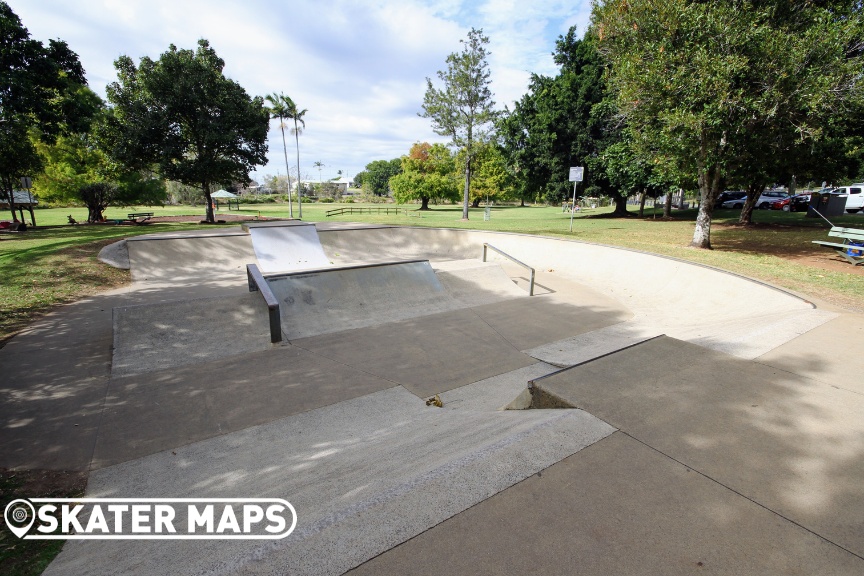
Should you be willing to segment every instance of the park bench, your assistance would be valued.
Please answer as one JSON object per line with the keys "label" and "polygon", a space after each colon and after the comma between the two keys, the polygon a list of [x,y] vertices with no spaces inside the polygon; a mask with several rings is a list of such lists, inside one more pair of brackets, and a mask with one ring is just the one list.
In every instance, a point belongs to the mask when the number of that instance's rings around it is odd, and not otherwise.
{"label": "park bench", "polygon": [[827,235],[843,239],[842,243],[819,241],[812,241],[813,243],[834,249],[840,255],[845,259],[854,265],[864,264],[864,230],[833,226]]}
{"label": "park bench", "polygon": [[128,220],[133,223],[139,225],[149,220],[153,217],[154,213],[152,212],[138,212],[134,213],[128,213]]}

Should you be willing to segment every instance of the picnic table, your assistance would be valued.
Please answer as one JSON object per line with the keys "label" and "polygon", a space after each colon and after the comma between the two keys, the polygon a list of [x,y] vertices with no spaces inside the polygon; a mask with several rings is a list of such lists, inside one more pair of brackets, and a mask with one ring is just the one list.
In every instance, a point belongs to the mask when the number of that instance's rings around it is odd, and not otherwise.
{"label": "picnic table", "polygon": [[843,242],[812,241],[813,243],[834,249],[842,257],[854,265],[859,265],[864,264],[864,230],[833,226],[827,234],[833,237],[841,238]]}
{"label": "picnic table", "polygon": [[154,213],[152,212],[135,212],[133,213],[128,213],[128,220],[133,223],[140,225],[149,220],[153,217]]}

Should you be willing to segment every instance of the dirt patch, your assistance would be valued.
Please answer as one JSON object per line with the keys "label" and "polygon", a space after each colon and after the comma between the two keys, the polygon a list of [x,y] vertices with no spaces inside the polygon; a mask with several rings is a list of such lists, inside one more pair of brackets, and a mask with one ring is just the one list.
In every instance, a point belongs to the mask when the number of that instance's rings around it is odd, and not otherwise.
{"label": "dirt patch", "polygon": [[733,232],[734,237],[717,237],[714,248],[770,255],[787,260],[806,267],[860,276],[864,276],[864,266],[854,266],[830,249],[813,244],[810,240],[829,240],[822,228],[793,226],[761,223],[748,225],[728,224],[713,224],[712,230]]}

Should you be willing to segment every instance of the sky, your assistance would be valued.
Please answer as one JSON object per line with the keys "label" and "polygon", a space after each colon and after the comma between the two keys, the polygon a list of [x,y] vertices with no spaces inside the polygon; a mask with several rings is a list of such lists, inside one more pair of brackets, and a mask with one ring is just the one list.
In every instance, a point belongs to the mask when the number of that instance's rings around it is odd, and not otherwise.
{"label": "sky", "polygon": [[[244,87],[251,97],[283,92],[305,110],[306,128],[299,138],[302,179],[335,178],[341,172],[351,178],[373,160],[397,158],[407,153],[414,141],[448,142],[432,131],[429,119],[420,117],[427,76],[436,82],[436,71],[445,69],[448,54],[461,51],[461,42],[473,26],[489,37],[491,84],[497,108],[511,107],[526,92],[531,73],[554,75],[557,71],[551,55],[558,37],[575,25],[581,37],[588,23],[591,0],[485,0],[471,1],[449,0],[161,0],[7,0],[34,40],[64,39],[79,56],[91,88],[104,98],[106,85],[117,79],[113,63],[122,54],[137,62],[143,55],[156,59],[172,45],[193,50],[199,38],[206,38],[225,63],[224,74]],[[274,119],[268,136],[268,163],[250,175],[260,181],[266,175],[285,174],[286,169],[279,123]],[[286,132],[292,177],[297,172],[293,137]],[[320,172],[314,162],[324,164]]]}

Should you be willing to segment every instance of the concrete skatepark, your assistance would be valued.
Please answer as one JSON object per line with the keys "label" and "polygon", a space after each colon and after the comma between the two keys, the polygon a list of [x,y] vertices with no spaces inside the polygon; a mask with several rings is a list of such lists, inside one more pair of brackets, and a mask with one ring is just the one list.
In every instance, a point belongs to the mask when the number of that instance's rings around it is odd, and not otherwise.
{"label": "concrete skatepark", "polygon": [[[0,349],[0,366],[6,376],[0,467],[89,471],[88,497],[279,497],[291,502],[299,514],[296,531],[279,541],[69,541],[45,574],[342,574],[694,574],[861,574],[864,570],[864,386],[858,362],[838,350],[863,340],[864,318],[726,272],[644,253],[558,239],[476,231],[349,225],[282,224],[137,238],[112,246],[103,257],[132,271],[131,286],[84,300],[51,313]],[[262,294],[249,290],[247,264],[257,264],[279,302],[280,341],[274,343]],[[493,252],[481,262],[484,242],[537,269],[535,296],[528,296],[527,271]],[[439,394],[442,408],[425,404]]]}

